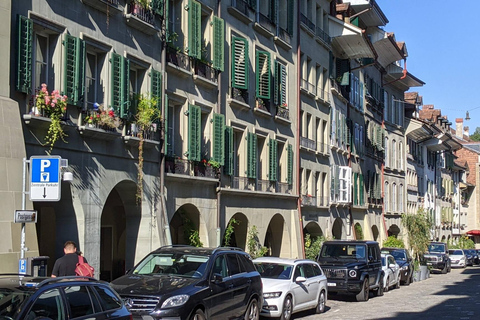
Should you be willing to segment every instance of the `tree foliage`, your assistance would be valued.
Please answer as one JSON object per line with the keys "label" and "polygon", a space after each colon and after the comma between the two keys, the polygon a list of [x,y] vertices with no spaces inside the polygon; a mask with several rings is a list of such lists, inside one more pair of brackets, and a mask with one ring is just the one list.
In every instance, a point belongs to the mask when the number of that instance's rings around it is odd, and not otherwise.
{"label": "tree foliage", "polygon": [[241,222],[235,219],[233,217],[229,222],[225,230],[224,237],[224,242],[223,240],[224,246],[230,246],[230,243],[233,232],[234,234],[235,225],[237,225]]}
{"label": "tree foliage", "polygon": [[323,243],[323,242],[327,240],[324,236],[315,237],[315,236],[312,237],[308,232],[307,234],[306,232],[304,241],[305,247],[305,255],[306,259],[308,259],[316,261],[316,259],[320,252],[321,247]]}
{"label": "tree foliage", "polygon": [[423,209],[424,208],[420,208],[416,214],[408,214],[404,213],[401,218],[403,225],[407,231],[408,239],[411,250],[412,249],[414,258],[417,263],[421,261],[424,253],[428,250],[428,245],[430,241],[430,230],[432,226],[432,223]]}
{"label": "tree foliage", "polygon": [[477,127],[474,133],[469,136],[470,139],[474,141],[480,141],[480,127]]}
{"label": "tree foliage", "polygon": [[382,246],[384,247],[395,248],[405,248],[405,245],[403,240],[401,239],[399,239],[395,236],[390,236],[383,242]]}
{"label": "tree foliage", "polygon": [[264,256],[268,253],[268,248],[261,245],[260,241],[258,237],[258,232],[257,228],[254,224],[248,232],[247,243],[247,248],[249,253],[253,259]]}
{"label": "tree foliage", "polygon": [[454,242],[451,240],[448,241],[448,247],[451,249],[475,249],[475,242],[466,236],[461,236],[458,242]]}

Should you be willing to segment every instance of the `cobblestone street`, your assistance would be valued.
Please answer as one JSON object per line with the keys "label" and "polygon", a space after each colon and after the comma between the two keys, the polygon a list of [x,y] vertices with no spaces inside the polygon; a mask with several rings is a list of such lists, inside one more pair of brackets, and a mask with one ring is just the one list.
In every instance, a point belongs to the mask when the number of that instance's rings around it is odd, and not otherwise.
{"label": "cobblestone street", "polygon": [[480,267],[476,266],[465,269],[452,269],[451,273],[445,275],[437,273],[431,274],[430,278],[419,282],[415,282],[408,286],[403,286],[399,289],[390,289],[383,297],[374,298],[371,294],[369,302],[356,302],[353,297],[330,297],[325,314],[317,315],[312,312],[305,312],[294,315],[293,319],[356,319],[460,319],[464,320],[480,318]]}

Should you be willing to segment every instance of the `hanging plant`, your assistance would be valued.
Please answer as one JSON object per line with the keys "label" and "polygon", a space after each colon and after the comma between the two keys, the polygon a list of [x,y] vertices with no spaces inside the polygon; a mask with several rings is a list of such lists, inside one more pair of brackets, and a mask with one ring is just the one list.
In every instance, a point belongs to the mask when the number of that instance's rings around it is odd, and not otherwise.
{"label": "hanging plant", "polygon": [[143,192],[143,155],[144,135],[146,130],[150,129],[152,125],[155,121],[159,120],[161,116],[160,111],[157,107],[157,99],[154,97],[149,97],[145,95],[141,94],[138,97],[138,103],[137,112],[135,116],[137,132],[137,137],[140,139],[139,144],[138,166],[137,189],[136,200],[137,198],[137,203],[140,203],[142,198]]}
{"label": "hanging plant", "polygon": [[61,121],[67,109],[67,95],[61,95],[58,90],[54,90],[50,93],[48,92],[46,84],[42,84],[40,89],[35,97],[35,113],[40,113],[51,119],[51,123],[47,132],[44,145],[49,146],[49,150],[48,153],[50,154],[55,143],[60,139],[65,142],[65,137],[67,137],[61,125]]}

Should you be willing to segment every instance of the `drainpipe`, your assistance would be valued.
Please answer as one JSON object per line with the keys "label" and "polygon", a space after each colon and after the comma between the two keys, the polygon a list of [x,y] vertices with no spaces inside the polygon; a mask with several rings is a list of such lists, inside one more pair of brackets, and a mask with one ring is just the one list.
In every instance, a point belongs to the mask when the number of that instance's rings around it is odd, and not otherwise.
{"label": "drainpipe", "polygon": [[[301,246],[302,258],[305,258],[305,250],[303,228],[303,222],[301,208],[301,198],[300,181],[299,183],[300,175],[300,126],[301,102],[300,91],[301,59],[300,32],[300,26],[298,22],[297,27],[297,90],[297,125],[296,132],[297,170],[297,185],[296,183],[298,199],[297,200],[297,206],[299,222],[300,226]],[[301,21],[300,20],[300,1],[297,1],[297,22]]]}
{"label": "drainpipe", "polygon": [[407,74],[407,65],[406,58],[404,58],[404,64],[403,75],[399,78],[383,84],[383,86],[385,86],[400,80],[404,80],[402,79],[406,78]]}
{"label": "drainpipe", "polygon": [[[172,244],[171,234],[170,229],[168,215],[166,205],[166,201],[164,189],[165,187],[165,158],[166,150],[165,131],[169,129],[164,127],[165,123],[165,119],[163,119],[160,132],[161,136],[162,145],[160,149],[160,197],[161,209],[163,213],[165,225],[163,227],[167,244],[168,245]],[[166,87],[166,74],[165,70],[166,58],[166,35],[165,33],[168,21],[164,18],[162,25],[162,33],[161,64],[162,84],[161,82],[163,97],[165,97]],[[165,98],[162,102],[163,108],[169,108],[166,104]],[[163,5],[164,5],[164,17],[167,9],[166,0]],[[165,116],[165,111],[161,113]],[[161,225],[159,222],[160,229],[161,231]]]}
{"label": "drainpipe", "polygon": [[[382,217],[384,228],[384,233],[387,237],[388,239],[388,231],[386,223],[385,212],[385,188],[384,190],[385,182],[384,172],[385,168],[385,163],[383,160],[381,167],[381,180],[382,185],[381,185],[383,197],[384,201],[383,200],[382,211]],[[385,128],[385,122],[383,119],[382,123],[382,127]]]}
{"label": "drainpipe", "polygon": [[[218,182],[216,190],[217,202],[217,222],[216,239],[216,243],[217,247],[221,246],[221,172],[218,177]],[[222,97],[221,93],[222,91],[222,75],[220,71],[217,80],[218,81],[217,102],[216,109],[217,113],[221,113],[221,109]],[[221,0],[217,0],[217,16],[221,19],[221,8],[220,4]]]}

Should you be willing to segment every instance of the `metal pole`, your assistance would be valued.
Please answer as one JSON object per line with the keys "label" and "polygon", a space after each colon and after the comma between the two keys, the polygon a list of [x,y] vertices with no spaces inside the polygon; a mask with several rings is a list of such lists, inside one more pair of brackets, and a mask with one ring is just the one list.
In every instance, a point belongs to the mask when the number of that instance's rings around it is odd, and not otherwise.
{"label": "metal pole", "polygon": [[[22,176],[23,180],[22,185],[23,183],[22,198],[22,210],[25,210],[26,204],[26,170],[27,162],[26,158],[23,158],[23,172]],[[20,250],[21,255],[20,256],[22,260],[25,256],[25,224],[24,221],[21,225],[21,246]]]}

